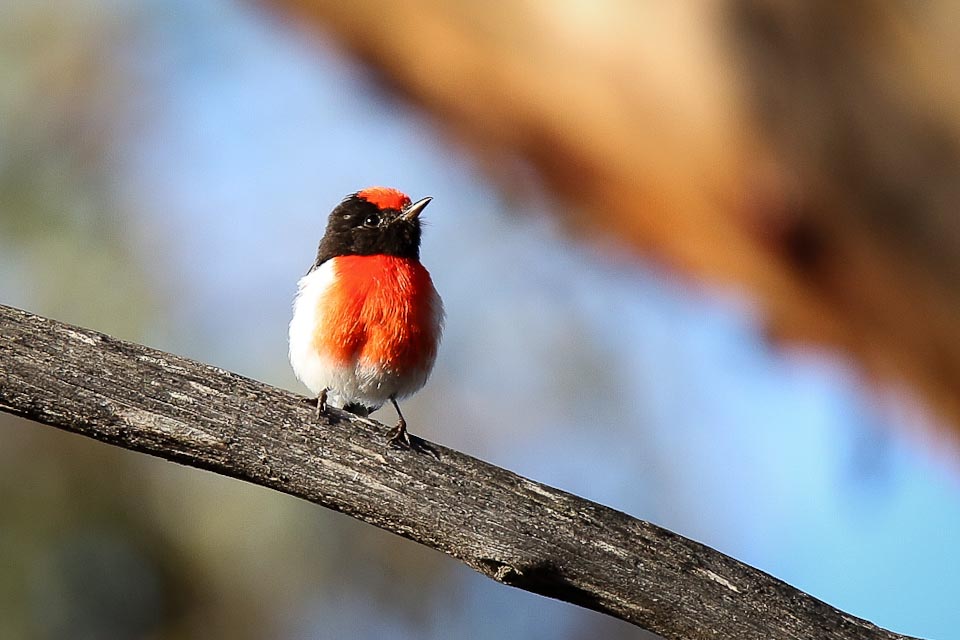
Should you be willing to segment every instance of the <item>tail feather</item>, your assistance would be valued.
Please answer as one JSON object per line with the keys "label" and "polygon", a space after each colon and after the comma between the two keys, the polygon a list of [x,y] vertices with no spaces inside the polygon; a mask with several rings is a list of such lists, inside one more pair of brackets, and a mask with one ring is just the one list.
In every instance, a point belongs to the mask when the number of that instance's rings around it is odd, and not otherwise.
{"label": "tail feather", "polygon": [[342,409],[361,417],[367,417],[377,407],[369,407],[365,405],[351,402],[344,405]]}

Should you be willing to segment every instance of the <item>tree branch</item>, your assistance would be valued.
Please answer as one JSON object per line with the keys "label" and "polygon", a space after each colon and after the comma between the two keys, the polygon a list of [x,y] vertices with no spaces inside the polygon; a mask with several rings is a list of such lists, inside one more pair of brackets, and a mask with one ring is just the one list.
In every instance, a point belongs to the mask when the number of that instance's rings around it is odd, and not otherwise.
{"label": "tree branch", "polygon": [[703,545],[617,511],[527,479],[458,452],[433,444],[436,456],[387,448],[382,424],[336,412],[318,422],[304,398],[218,368],[0,305],[0,410],[116,445],[265,486],[331,508],[448,554],[499,582],[599,611],[672,639],[751,639],[890,640],[903,637],[846,614],[770,576]]}

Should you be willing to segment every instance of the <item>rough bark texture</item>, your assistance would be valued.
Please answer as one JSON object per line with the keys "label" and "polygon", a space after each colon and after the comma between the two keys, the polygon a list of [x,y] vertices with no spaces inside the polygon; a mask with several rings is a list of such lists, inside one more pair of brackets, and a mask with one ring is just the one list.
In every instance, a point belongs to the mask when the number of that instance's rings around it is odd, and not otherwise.
{"label": "rough bark texture", "polygon": [[435,455],[386,447],[384,425],[335,412],[318,422],[305,398],[211,366],[0,305],[0,410],[120,446],[276,489],[344,513],[443,552],[499,582],[606,613],[672,639],[808,639],[828,640],[905,638],[843,613],[772,577],[705,546],[625,514],[525,478],[442,446],[429,444]]}

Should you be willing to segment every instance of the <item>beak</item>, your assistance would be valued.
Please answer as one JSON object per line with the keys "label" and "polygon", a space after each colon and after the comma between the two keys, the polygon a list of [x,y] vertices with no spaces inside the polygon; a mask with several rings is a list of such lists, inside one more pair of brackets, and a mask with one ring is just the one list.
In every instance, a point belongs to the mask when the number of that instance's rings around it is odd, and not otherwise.
{"label": "beak", "polygon": [[408,206],[401,214],[400,219],[407,221],[415,220],[426,206],[431,202],[432,197],[426,197]]}

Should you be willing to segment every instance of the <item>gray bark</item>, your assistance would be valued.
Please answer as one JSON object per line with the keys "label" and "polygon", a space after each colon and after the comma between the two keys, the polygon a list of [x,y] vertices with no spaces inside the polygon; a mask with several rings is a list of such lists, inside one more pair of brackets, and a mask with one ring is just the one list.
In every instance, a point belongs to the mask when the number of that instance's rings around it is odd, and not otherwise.
{"label": "gray bark", "polygon": [[112,444],[265,486],[334,509],[452,556],[495,581],[609,614],[670,639],[815,639],[830,640],[906,638],[842,612],[766,574],[706,546],[617,511],[536,482],[440,445],[421,443],[429,452],[387,448],[384,425],[335,411],[319,419],[304,398],[218,368],[0,305],[0,410]]}

